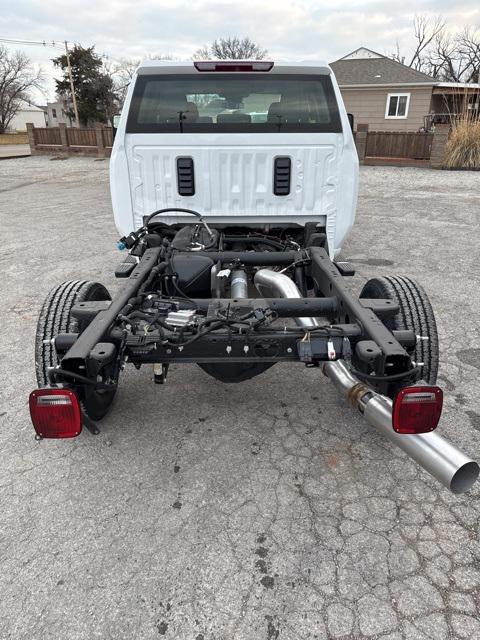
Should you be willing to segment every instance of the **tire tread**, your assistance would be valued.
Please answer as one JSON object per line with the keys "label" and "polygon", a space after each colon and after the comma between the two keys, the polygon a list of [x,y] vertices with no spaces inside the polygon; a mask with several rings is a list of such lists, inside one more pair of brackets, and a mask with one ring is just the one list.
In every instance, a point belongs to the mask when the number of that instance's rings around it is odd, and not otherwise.
{"label": "tire tread", "polygon": [[428,337],[427,341],[419,340],[415,347],[414,356],[415,362],[424,362],[423,373],[423,379],[430,384],[435,384],[437,378],[439,362],[439,348],[437,327],[432,307],[427,295],[423,288],[413,280],[405,276],[394,275],[377,277],[368,281],[363,288],[360,297],[371,298],[385,298],[393,300],[399,304],[400,310],[394,317],[385,320],[385,324],[390,330],[401,329],[408,329],[413,330],[415,334]]}
{"label": "tire tread", "polygon": [[35,365],[37,382],[40,387],[46,386],[48,382],[48,369],[57,364],[57,357],[53,346],[49,341],[60,333],[69,333],[79,331],[78,321],[71,316],[71,309],[77,302],[95,299],[110,299],[108,292],[101,284],[87,281],[76,280],[63,282],[50,291],[40,311],[37,327],[35,345]]}

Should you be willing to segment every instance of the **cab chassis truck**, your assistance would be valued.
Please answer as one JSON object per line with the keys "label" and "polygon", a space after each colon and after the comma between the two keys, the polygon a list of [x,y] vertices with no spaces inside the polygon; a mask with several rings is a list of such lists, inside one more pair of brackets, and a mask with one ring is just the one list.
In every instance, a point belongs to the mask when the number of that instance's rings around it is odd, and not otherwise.
{"label": "cab chassis truck", "polygon": [[30,413],[38,439],[78,437],[83,427],[94,433],[112,405],[124,366],[152,366],[154,383],[166,384],[170,363],[196,363],[209,375],[225,383],[241,383],[282,362],[318,368],[368,422],[454,493],[466,492],[478,478],[479,465],[435,432],[442,410],[443,392],[436,384],[439,357],[437,331],[433,311],[424,289],[410,278],[397,275],[369,279],[357,298],[346,283],[355,272],[349,263],[336,260],[355,215],[358,168],[350,115],[346,113],[332,70],[323,63],[277,63],[261,61],[206,61],[183,63],[149,61],[140,66],[133,78],[115,137],[110,168],[112,200],[116,225],[122,235],[119,245],[127,253],[114,272],[123,284],[113,299],[103,284],[85,281],[66,281],[50,291],[38,319],[35,360],[38,388],[30,394]]}

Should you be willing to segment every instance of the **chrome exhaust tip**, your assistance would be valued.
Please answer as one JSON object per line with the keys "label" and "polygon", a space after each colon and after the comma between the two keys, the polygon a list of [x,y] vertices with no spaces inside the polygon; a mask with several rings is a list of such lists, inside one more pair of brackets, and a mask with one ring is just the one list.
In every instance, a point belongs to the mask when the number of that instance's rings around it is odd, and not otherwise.
{"label": "chrome exhaust tip", "polygon": [[469,490],[475,483],[478,478],[480,471],[480,467],[475,461],[471,460],[459,468],[452,478],[449,487],[452,492],[456,494],[460,494]]}

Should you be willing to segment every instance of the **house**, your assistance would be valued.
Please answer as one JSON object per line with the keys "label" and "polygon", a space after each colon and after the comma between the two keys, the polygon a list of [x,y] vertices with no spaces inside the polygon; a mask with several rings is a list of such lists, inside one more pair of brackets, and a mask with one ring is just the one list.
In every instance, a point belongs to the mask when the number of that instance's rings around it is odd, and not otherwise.
{"label": "house", "polygon": [[355,125],[368,125],[370,131],[417,131],[422,128],[430,130],[436,123],[450,123],[451,118],[466,111],[478,117],[480,113],[480,84],[453,83],[441,82],[430,76],[364,47],[360,48],[330,64],[335,74],[348,112],[354,115]]}
{"label": "house", "polygon": [[26,132],[26,123],[29,122],[33,123],[36,127],[45,127],[46,123],[45,113],[42,107],[39,107],[29,102],[23,101],[21,104],[20,108],[10,122],[8,128],[9,132]]}
{"label": "house", "polygon": [[47,103],[47,127],[56,127],[60,123],[64,123],[68,127],[74,127],[74,119],[70,118],[66,113],[71,111],[71,102],[64,98],[60,98],[55,102],[51,102]]}

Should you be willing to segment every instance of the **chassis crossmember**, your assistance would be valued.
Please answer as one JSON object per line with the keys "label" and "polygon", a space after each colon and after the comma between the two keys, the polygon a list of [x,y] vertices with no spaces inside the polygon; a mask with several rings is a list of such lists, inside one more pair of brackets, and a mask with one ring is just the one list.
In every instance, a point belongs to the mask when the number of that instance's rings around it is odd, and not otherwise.
{"label": "chassis crossmember", "polygon": [[[214,261],[222,269],[247,268],[247,265],[281,267],[301,262],[305,275],[313,284],[315,297],[195,298],[167,295],[155,298],[160,288],[155,280],[169,278],[168,269],[172,257],[163,246],[146,249],[120,291],[111,302],[82,302],[72,308],[72,315],[89,324],[81,334],[64,334],[56,337],[56,347],[61,357],[59,366],[51,371],[52,381],[68,381],[82,386],[83,378],[90,376],[92,384],[104,368],[109,368],[111,381],[127,359],[135,364],[183,362],[212,363],[274,363],[284,361],[298,361],[314,366],[323,361],[351,358],[359,371],[369,378],[369,370],[374,362],[375,377],[373,385],[385,392],[398,387],[399,383],[412,382],[420,378],[421,374],[408,353],[415,345],[416,337],[412,329],[388,330],[382,321],[398,312],[398,305],[387,299],[357,299],[350,293],[341,274],[323,247],[313,247],[296,252],[257,251],[203,252],[192,255]],[[169,319],[181,313],[184,321],[197,317],[197,325],[169,326]],[[289,320],[321,317],[325,322],[288,326]],[[192,252],[174,251],[175,258],[191,258]],[[202,330],[198,317],[207,323],[208,330]],[[143,326],[134,324],[136,319],[145,320]],[[151,321],[155,316],[160,324]]]}

